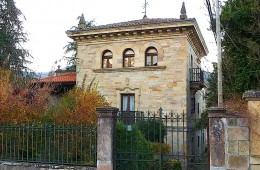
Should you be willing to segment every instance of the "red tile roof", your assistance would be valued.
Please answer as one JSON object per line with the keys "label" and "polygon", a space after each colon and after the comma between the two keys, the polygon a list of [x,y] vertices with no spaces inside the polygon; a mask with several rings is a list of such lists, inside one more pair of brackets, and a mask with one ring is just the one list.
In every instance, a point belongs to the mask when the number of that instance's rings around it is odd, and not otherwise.
{"label": "red tile roof", "polygon": [[56,76],[52,76],[41,79],[35,80],[33,80],[33,83],[59,83],[72,82],[76,82],[76,73],[65,73],[67,74],[63,74]]}

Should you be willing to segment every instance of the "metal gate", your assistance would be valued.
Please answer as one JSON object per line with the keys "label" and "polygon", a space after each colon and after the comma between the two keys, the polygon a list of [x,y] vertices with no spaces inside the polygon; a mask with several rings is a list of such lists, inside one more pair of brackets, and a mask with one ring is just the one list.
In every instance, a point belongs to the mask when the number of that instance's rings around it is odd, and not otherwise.
{"label": "metal gate", "polygon": [[115,165],[117,170],[169,170],[204,170],[209,169],[207,145],[207,133],[205,129],[201,130],[196,129],[195,126],[198,119],[191,117],[193,116],[188,117],[185,113],[163,113],[161,108],[157,113],[148,112],[119,112],[117,116],[116,135],[116,141],[114,155],[116,159]]}

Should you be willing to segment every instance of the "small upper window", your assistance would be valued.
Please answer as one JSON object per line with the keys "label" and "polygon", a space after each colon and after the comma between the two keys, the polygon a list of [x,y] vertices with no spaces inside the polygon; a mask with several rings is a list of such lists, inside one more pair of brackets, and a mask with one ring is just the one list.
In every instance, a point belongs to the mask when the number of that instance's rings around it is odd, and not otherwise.
{"label": "small upper window", "polygon": [[126,49],[123,55],[123,67],[134,67],[134,58],[135,54],[133,50],[131,49]]}
{"label": "small upper window", "polygon": [[113,55],[111,51],[108,50],[104,52],[102,56],[102,68],[112,68],[112,59]]}
{"label": "small upper window", "polygon": [[158,64],[158,54],[157,50],[153,47],[149,48],[148,48],[145,54],[145,66],[157,66]]}

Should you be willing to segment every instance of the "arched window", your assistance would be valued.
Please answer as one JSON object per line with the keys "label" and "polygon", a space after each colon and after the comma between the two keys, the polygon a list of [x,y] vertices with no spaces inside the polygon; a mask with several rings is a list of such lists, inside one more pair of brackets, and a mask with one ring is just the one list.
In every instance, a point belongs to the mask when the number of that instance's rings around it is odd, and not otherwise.
{"label": "arched window", "polygon": [[126,49],[124,53],[123,54],[123,67],[134,67],[134,58],[135,54],[133,50],[131,49]]}
{"label": "arched window", "polygon": [[193,55],[191,55],[190,58],[190,68],[193,68]]}
{"label": "arched window", "polygon": [[147,49],[145,55],[145,66],[157,66],[158,64],[158,51],[155,49],[157,48],[151,47]]}
{"label": "arched window", "polygon": [[104,52],[102,56],[102,68],[112,68],[112,59],[113,55],[111,51],[108,50]]}

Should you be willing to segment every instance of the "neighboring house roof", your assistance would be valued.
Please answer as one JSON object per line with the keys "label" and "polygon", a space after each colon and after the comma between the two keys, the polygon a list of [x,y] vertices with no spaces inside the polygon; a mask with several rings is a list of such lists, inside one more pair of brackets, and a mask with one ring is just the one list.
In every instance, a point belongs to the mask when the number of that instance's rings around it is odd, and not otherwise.
{"label": "neighboring house roof", "polygon": [[72,73],[68,73],[55,76],[52,76],[41,79],[31,81],[34,83],[63,83],[76,82],[76,72]]}

